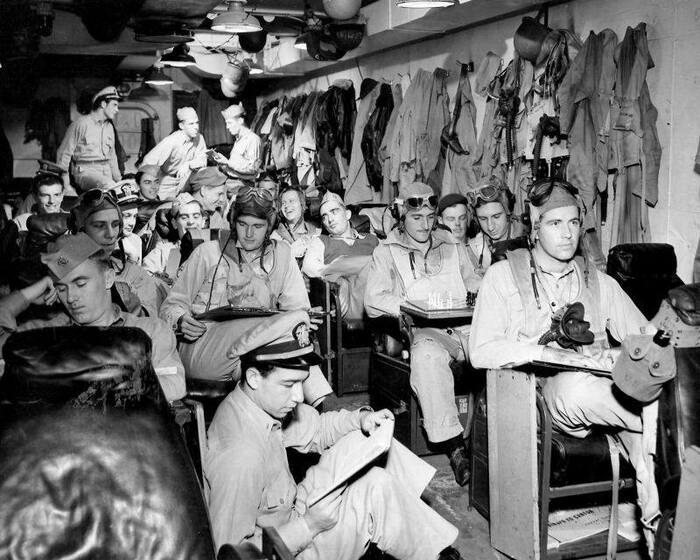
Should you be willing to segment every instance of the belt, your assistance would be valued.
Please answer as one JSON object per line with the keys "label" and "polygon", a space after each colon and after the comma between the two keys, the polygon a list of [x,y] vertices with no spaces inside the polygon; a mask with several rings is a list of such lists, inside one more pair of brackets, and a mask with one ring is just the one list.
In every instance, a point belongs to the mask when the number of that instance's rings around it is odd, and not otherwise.
{"label": "belt", "polygon": [[101,159],[103,160],[73,160],[73,163],[77,165],[84,164],[100,164],[109,163],[110,160],[106,159]]}

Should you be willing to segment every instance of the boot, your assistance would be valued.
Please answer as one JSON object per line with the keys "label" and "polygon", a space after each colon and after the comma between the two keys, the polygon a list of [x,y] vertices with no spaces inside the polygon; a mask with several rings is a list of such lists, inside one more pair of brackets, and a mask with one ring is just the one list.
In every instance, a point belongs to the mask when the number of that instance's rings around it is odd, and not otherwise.
{"label": "boot", "polygon": [[447,453],[451,467],[458,485],[462,486],[466,485],[470,478],[470,465],[469,456],[463,439],[459,436],[447,442],[449,446]]}
{"label": "boot", "polygon": [[442,550],[439,555],[438,560],[463,560],[463,558],[457,549],[451,546],[450,546]]}

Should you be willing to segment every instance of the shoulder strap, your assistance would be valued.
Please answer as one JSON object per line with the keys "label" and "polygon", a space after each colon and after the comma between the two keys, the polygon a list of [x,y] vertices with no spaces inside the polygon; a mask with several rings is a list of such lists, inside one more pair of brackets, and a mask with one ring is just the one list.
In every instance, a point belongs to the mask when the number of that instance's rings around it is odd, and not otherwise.
{"label": "shoulder strap", "polygon": [[532,286],[532,279],[531,260],[529,251],[523,248],[506,252],[508,262],[514,277],[517,288],[521,298],[524,309],[531,309],[537,306],[537,304]]}

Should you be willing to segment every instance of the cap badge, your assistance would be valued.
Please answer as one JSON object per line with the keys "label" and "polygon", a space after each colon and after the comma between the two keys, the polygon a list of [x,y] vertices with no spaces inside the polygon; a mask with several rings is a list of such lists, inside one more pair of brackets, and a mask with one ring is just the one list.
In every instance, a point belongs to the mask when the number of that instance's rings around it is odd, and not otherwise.
{"label": "cap badge", "polygon": [[295,326],[292,333],[300,348],[306,347],[310,345],[310,335],[309,326],[305,323],[302,322]]}
{"label": "cap badge", "polygon": [[69,261],[65,256],[59,256],[56,261],[56,263],[60,266],[64,266],[68,265]]}

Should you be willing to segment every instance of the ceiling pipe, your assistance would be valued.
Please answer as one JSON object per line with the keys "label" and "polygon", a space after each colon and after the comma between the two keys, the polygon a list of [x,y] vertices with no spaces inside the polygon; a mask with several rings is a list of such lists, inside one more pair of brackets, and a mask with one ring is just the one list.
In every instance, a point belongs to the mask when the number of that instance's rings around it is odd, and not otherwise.
{"label": "ceiling pipe", "polygon": [[[283,8],[269,8],[252,6],[247,4],[244,7],[245,12],[250,14],[263,16],[267,15],[285,17],[296,17],[303,18],[308,12],[303,9]],[[210,11],[209,13],[218,13],[227,11],[227,4],[220,4]],[[313,13],[316,17],[323,18],[329,18],[325,11],[321,10],[314,10]]]}

